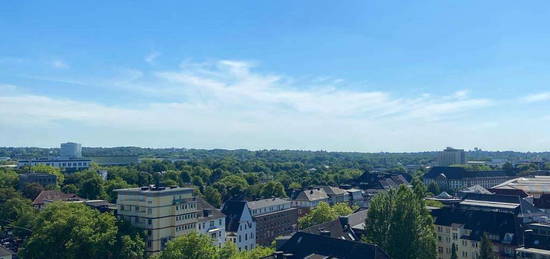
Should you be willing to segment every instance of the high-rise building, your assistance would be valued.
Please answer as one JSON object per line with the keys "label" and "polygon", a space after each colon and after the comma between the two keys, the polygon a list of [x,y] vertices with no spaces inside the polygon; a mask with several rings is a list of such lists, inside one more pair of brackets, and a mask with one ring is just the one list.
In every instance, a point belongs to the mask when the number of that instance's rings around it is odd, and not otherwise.
{"label": "high-rise building", "polygon": [[145,249],[148,255],[160,252],[165,249],[168,242],[172,239],[197,230],[198,215],[197,200],[194,196],[192,188],[146,186],[148,187],[121,189],[114,190],[118,193],[117,202],[118,216],[127,220],[134,226],[145,230],[146,238],[146,245]]}
{"label": "high-rise building", "polygon": [[463,149],[456,149],[449,147],[446,148],[446,149],[442,151],[439,155],[438,162],[440,166],[447,166],[457,164],[465,164],[466,162],[465,153]]}
{"label": "high-rise building", "polygon": [[81,158],[82,156],[82,149],[81,144],[77,143],[69,142],[65,143],[60,144],[60,157],[63,158]]}

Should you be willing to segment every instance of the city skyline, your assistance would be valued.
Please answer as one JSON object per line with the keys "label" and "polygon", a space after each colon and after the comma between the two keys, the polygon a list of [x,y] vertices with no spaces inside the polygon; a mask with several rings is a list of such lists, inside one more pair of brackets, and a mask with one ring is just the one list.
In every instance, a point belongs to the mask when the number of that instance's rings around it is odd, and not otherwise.
{"label": "city skyline", "polygon": [[442,149],[448,146],[478,148],[486,150],[549,151],[550,137],[545,129],[550,123],[550,93],[546,46],[550,39],[546,32],[550,3],[539,1],[528,6],[496,1],[454,3],[434,1],[419,3],[376,1],[352,1],[344,5],[326,1],[251,3],[237,5],[221,2],[214,9],[211,4],[166,2],[162,5],[123,2],[104,4],[61,1],[54,4],[37,3],[31,4],[14,3],[0,7],[0,26],[5,35],[0,47],[0,146],[30,146],[53,147],[70,139],[86,146],[122,146],[245,149],[287,149],[370,152],[410,152]]}

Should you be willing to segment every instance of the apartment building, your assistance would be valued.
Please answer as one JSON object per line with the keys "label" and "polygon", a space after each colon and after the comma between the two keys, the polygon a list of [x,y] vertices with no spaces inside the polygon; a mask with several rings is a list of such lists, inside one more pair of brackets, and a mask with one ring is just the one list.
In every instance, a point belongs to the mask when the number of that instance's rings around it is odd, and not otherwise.
{"label": "apartment building", "polygon": [[437,245],[438,259],[450,259],[452,246],[456,245],[458,258],[478,258],[480,252],[482,235],[486,232],[493,244],[493,250],[498,259],[515,259],[515,250],[523,244],[523,227],[527,224],[543,220],[545,215],[542,211],[535,208],[528,202],[517,196],[512,196],[488,194],[468,194],[463,200],[450,206],[432,210],[432,215],[434,216],[437,235]]}
{"label": "apartment building", "polygon": [[56,185],[57,183],[57,176],[52,174],[40,173],[27,173],[25,174],[20,174],[19,177],[19,182],[18,184],[19,188],[24,188],[26,184],[36,183],[41,185],[45,187],[49,185]]}
{"label": "apartment building", "polygon": [[144,230],[146,235],[146,251],[149,255],[162,251],[170,240],[177,237],[197,230],[198,216],[198,211],[197,200],[194,196],[193,189],[189,188],[173,187],[159,187],[151,185],[144,187],[138,188],[118,189],[114,191],[118,194],[117,200],[118,216],[128,220],[133,225]]}
{"label": "apartment building", "polygon": [[225,225],[225,215],[218,209],[217,209],[201,197],[197,197],[198,214],[197,223],[197,232],[203,234],[207,235],[213,239],[213,244],[221,248],[225,242],[226,238]]}
{"label": "apartment building", "polygon": [[19,160],[17,167],[31,166],[42,165],[51,166],[66,170],[73,170],[71,171],[86,169],[90,167],[91,159],[66,159],[57,158],[53,159],[41,159]]}
{"label": "apartment building", "polygon": [[246,201],[242,200],[227,200],[222,207],[222,213],[226,215],[226,241],[234,242],[240,251],[246,250],[250,250],[256,247],[256,223],[248,206]]}
{"label": "apartment building", "polygon": [[446,149],[439,153],[438,162],[439,166],[448,166],[456,164],[466,164],[465,150],[461,149],[456,149],[449,147],[446,148]]}
{"label": "apartment building", "polygon": [[270,199],[265,199],[249,202],[247,204],[256,223],[256,243],[263,246],[269,246],[276,237],[289,234],[297,230],[298,210],[291,207],[291,201],[278,198],[272,198]]}
{"label": "apartment building", "polygon": [[469,171],[461,167],[432,167],[430,171],[423,176],[423,180],[426,185],[434,182],[440,186],[443,190],[458,190],[475,185],[479,185],[487,189],[512,179],[514,177],[508,175],[503,171]]}

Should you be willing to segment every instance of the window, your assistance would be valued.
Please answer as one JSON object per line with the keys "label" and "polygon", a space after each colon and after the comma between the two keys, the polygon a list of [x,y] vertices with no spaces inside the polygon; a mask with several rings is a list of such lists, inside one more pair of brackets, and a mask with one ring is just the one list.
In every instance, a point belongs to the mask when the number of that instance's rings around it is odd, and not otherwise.
{"label": "window", "polygon": [[152,242],[153,241],[149,240],[147,242],[147,247],[150,248],[152,247]]}
{"label": "window", "polygon": [[152,225],[152,219],[148,219],[148,225]]}

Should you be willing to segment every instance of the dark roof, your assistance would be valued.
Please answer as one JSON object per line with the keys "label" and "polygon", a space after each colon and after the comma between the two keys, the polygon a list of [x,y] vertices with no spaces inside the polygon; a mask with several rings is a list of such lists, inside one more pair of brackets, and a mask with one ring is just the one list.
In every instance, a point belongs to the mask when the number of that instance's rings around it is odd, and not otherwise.
{"label": "dark roof", "polygon": [[221,211],[210,204],[204,199],[201,197],[197,197],[197,208],[199,212],[198,220],[200,221],[204,221],[208,220],[222,218],[226,216],[221,212]]}
{"label": "dark roof", "polygon": [[478,177],[498,177],[507,176],[504,171],[468,171],[464,168],[460,167],[432,167],[429,172],[422,177],[429,179],[434,179],[440,176],[440,175],[445,177],[448,179],[458,179]]}
{"label": "dark roof", "polygon": [[65,193],[55,190],[45,190],[40,192],[40,194],[36,197],[32,203],[34,205],[41,205],[45,203],[47,201],[51,202],[56,201],[75,201],[84,200],[75,194]]}
{"label": "dark roof", "polygon": [[[290,253],[293,254],[293,258],[328,258],[351,259],[357,258],[370,259],[388,259],[390,258],[382,249],[375,245],[360,242],[338,239],[324,236],[301,232],[297,232],[277,250],[279,250],[286,254]],[[275,258],[274,256],[264,257],[267,258]]]}
{"label": "dark roof", "polygon": [[313,189],[304,190],[299,193],[298,194],[295,198],[294,200],[300,200],[313,201],[329,199],[328,195],[327,194],[323,189],[319,188],[311,188]]}
{"label": "dark roof", "polygon": [[290,201],[284,199],[278,198],[269,198],[267,199],[263,199],[255,201],[249,201],[248,204],[249,209],[253,210],[255,209],[262,208],[270,206],[280,205],[290,203]]}
{"label": "dark roof", "polygon": [[246,207],[246,201],[242,200],[229,200],[224,203],[224,204],[221,212],[226,215],[226,231],[231,232],[237,232],[239,227],[239,222],[243,212]]}
{"label": "dark roof", "polygon": [[381,173],[365,172],[355,181],[365,189],[388,189],[397,187],[402,184],[409,185],[409,180],[404,175],[398,174]]}
{"label": "dark roof", "polygon": [[489,211],[467,210],[458,209],[450,207],[445,207],[431,212],[435,219],[435,225],[451,226],[453,224],[461,224],[466,229],[472,230],[470,236],[464,236],[461,238],[479,241],[485,232],[499,236],[499,243],[517,245],[520,241],[521,230],[519,224],[519,223],[513,214]]}
{"label": "dark roof", "polygon": [[364,227],[365,220],[367,216],[367,210],[361,210],[346,216],[342,216],[335,220],[323,223],[309,227],[299,231],[314,234],[321,234],[322,231],[329,231],[331,237],[336,238],[355,241],[359,241],[360,239],[356,232],[355,234],[354,228],[363,229]]}
{"label": "dark roof", "polygon": [[14,255],[16,254],[12,251],[0,245],[0,256],[3,256]]}

